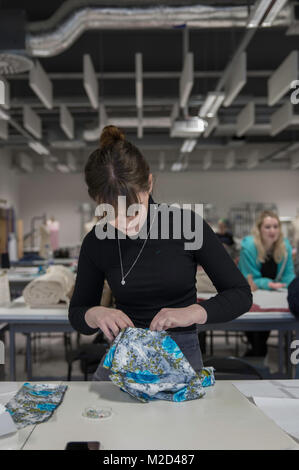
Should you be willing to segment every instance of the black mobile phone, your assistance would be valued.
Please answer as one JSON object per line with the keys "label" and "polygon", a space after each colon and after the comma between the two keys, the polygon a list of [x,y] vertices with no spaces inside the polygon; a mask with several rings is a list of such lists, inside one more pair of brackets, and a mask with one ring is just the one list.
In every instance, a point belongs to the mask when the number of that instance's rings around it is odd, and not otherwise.
{"label": "black mobile phone", "polygon": [[71,441],[73,442],[68,442],[65,448],[65,450],[99,450],[100,448],[100,442],[98,441]]}

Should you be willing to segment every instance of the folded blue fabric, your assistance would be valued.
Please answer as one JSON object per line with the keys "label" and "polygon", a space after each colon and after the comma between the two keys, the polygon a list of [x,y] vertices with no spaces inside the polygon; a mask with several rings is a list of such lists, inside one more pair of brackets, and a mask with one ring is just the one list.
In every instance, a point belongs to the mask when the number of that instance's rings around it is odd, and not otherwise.
{"label": "folded blue fabric", "polygon": [[50,384],[36,384],[24,383],[20,390],[17,393],[6,405],[6,409],[11,415],[18,429],[22,428],[26,426],[43,422],[50,418],[63,399],[67,386]]}
{"label": "folded blue fabric", "polygon": [[196,373],[174,340],[164,331],[150,331],[149,329],[127,328],[121,331],[106,355],[103,366],[111,371],[110,380],[123,390],[143,402],[160,399],[178,402],[196,399],[205,395],[204,388],[215,383],[214,371],[212,367],[203,368],[200,375]]}

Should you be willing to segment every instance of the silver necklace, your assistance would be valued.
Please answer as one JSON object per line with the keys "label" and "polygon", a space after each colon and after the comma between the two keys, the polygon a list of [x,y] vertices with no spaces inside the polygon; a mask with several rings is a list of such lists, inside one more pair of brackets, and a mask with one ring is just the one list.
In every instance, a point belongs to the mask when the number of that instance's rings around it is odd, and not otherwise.
{"label": "silver necklace", "polygon": [[[119,238],[117,236],[119,255],[120,259],[121,273],[121,284],[124,286],[126,282],[125,279],[131,271],[135,265],[139,258],[142,252],[147,241],[157,213],[157,209],[156,205],[154,205],[155,211],[155,213],[151,224],[146,237],[140,250],[135,260],[130,268],[127,272],[128,273],[124,274],[123,267]],[[150,209],[151,208],[147,209],[150,210]]]}

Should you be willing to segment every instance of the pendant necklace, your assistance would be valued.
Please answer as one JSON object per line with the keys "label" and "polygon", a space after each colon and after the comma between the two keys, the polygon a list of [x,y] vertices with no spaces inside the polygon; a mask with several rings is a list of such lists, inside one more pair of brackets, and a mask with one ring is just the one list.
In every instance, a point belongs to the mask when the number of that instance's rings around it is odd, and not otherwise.
{"label": "pendant necklace", "polygon": [[121,251],[120,246],[120,242],[118,237],[117,236],[119,255],[120,259],[121,273],[121,284],[124,286],[126,282],[125,279],[131,271],[135,265],[139,258],[142,252],[147,241],[157,213],[157,208],[155,204],[154,206],[155,212],[152,223],[151,224],[146,237],[142,246],[135,260],[130,268],[127,272],[128,273],[124,274],[123,267]]}

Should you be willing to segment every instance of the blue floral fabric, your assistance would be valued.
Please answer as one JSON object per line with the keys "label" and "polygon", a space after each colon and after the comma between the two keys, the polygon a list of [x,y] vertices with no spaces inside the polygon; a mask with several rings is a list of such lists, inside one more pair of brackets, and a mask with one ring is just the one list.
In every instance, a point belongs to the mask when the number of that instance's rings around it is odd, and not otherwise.
{"label": "blue floral fabric", "polygon": [[67,386],[50,384],[36,384],[24,383],[20,390],[16,394],[6,405],[6,409],[11,415],[18,429],[25,427],[25,426],[43,422],[49,419],[52,415],[54,411],[59,405],[62,402]]}
{"label": "blue floral fabric", "polygon": [[152,331],[148,329],[126,328],[121,331],[110,348],[103,363],[104,367],[111,370],[110,378],[112,382],[131,395],[143,402],[159,399],[180,402],[199,398],[206,394],[204,388],[215,384],[214,371],[212,367],[203,368],[200,375],[196,373],[174,340],[164,331]]}

